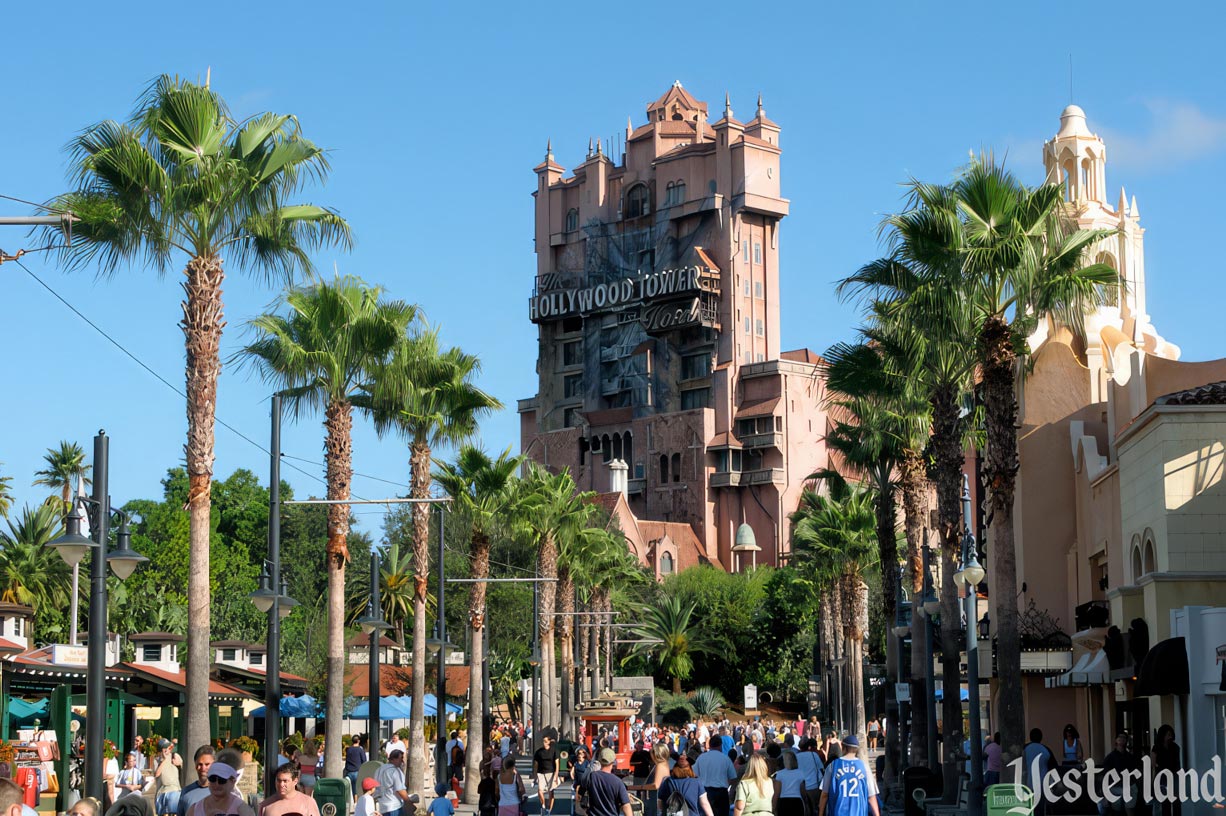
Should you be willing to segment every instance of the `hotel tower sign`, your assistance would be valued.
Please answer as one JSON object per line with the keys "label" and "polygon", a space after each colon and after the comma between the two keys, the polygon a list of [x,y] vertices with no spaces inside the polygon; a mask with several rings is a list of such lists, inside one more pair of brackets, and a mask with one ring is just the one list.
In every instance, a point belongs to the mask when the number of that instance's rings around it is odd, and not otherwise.
{"label": "hotel tower sign", "polygon": [[642,308],[640,318],[648,332],[664,331],[699,322],[704,311],[700,303],[700,294],[714,292],[715,287],[710,284],[711,271],[694,265],[578,288],[560,288],[536,293],[529,301],[530,319],[535,322]]}

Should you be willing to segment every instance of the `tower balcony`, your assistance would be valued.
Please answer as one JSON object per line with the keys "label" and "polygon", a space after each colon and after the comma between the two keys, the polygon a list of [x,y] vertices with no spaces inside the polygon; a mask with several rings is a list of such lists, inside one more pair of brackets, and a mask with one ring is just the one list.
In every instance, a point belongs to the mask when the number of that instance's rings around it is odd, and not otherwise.
{"label": "tower balcony", "polygon": [[743,448],[750,449],[772,448],[782,450],[784,445],[782,432],[768,432],[742,436],[738,435],[738,438],[742,444]]}
{"label": "tower balcony", "polygon": [[742,483],[742,478],[743,474],[735,471],[729,472],[714,472],[710,475],[709,482],[710,487],[714,488],[727,487],[739,487]]}
{"label": "tower balcony", "polygon": [[785,484],[786,478],[786,474],[784,468],[761,468],[763,469],[745,471],[742,474],[741,484],[748,485],[771,484]]}

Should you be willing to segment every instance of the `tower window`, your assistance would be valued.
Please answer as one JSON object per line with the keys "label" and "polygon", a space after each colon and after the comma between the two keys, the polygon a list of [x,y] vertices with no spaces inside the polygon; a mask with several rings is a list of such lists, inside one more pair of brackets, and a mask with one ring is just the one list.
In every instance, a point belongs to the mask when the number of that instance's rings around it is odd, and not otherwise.
{"label": "tower window", "polygon": [[562,346],[563,366],[574,366],[582,364],[582,356],[581,352],[582,348],[580,341],[566,342]]}
{"label": "tower window", "polygon": [[680,453],[673,453],[671,458],[672,476],[672,481],[676,483],[680,482],[680,476],[681,460]]}
{"label": "tower window", "polygon": [[577,230],[579,223],[579,213],[578,209],[572,208],[567,213],[565,223],[565,231],[569,232]]}
{"label": "tower window", "polygon": [[675,191],[675,186],[672,182],[668,182],[666,186],[666,192],[664,204],[666,207],[670,206],[674,203]]}
{"label": "tower window", "polygon": [[756,335],[759,336],[764,336],[764,327],[763,322],[760,318],[755,321]]}
{"label": "tower window", "polygon": [[674,186],[674,204],[681,204],[685,203],[686,197],[686,185],[684,181],[678,181]]}
{"label": "tower window", "polygon": [[235,648],[226,648],[222,650],[222,661],[232,662],[235,661],[237,652]]}
{"label": "tower window", "polygon": [[754,296],[757,298],[763,298],[763,287],[761,281],[756,281],[754,284]]}
{"label": "tower window", "polygon": [[669,459],[666,454],[662,454],[659,458],[659,478],[660,484],[666,484],[669,480]]}
{"label": "tower window", "polygon": [[761,247],[760,243],[754,242],[754,264],[761,264],[762,262]]}
{"label": "tower window", "polygon": [[142,660],[145,662],[157,662],[161,660],[162,651],[161,646],[152,644],[147,644],[142,647]]}
{"label": "tower window", "polygon": [[749,243],[746,241],[742,241],[743,258],[744,262],[749,263]]}
{"label": "tower window", "polygon": [[564,427],[577,427],[579,423],[578,420],[578,408],[574,406],[564,408],[563,421]]}
{"label": "tower window", "polygon": [[624,210],[624,217],[628,219],[641,217],[650,213],[650,194],[646,185],[640,184],[631,188],[626,195],[626,204]]}
{"label": "tower window", "polygon": [[710,388],[695,388],[681,391],[681,406],[682,410],[691,410],[708,407],[710,402]]}
{"label": "tower window", "polygon": [[689,355],[682,357],[682,379],[692,379],[704,377],[710,374],[710,368],[711,356],[707,353],[701,353],[699,354]]}
{"label": "tower window", "polygon": [[745,334],[749,334],[751,330],[750,323],[750,318],[746,316],[744,326],[744,330]]}
{"label": "tower window", "polygon": [[670,553],[664,552],[660,560],[660,573],[663,575],[668,575],[673,573],[674,569],[674,561],[673,557]]}
{"label": "tower window", "polygon": [[567,375],[564,380],[564,398],[573,398],[582,396],[583,388],[583,374],[577,374]]}

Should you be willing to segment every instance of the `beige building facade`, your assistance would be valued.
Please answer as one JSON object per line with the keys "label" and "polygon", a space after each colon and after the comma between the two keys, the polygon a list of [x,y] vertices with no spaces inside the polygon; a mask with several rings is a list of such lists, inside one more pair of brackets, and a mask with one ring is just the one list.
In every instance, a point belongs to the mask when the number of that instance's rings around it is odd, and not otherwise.
{"label": "beige building facade", "polygon": [[663,575],[697,562],[738,570],[741,559],[732,551],[739,526],[748,524],[761,551],[748,557],[759,563],[781,563],[788,554],[788,514],[796,508],[807,476],[825,465],[823,391],[816,355],[807,350],[785,351],[780,347],[779,258],[780,225],[790,206],[781,193],[781,128],[767,117],[760,100],[750,121],[738,121],[727,98],[720,118],[710,122],[708,107],[677,83],[647,106],[645,124],[627,123],[623,144],[590,143],[584,161],[570,174],[556,162],[551,146],[536,169],[535,212],[536,276],[526,315],[538,326],[538,394],[519,402],[522,453],[555,471],[568,468],[582,490],[621,494],[622,527],[642,561]]}
{"label": "beige building facade", "polygon": [[[1127,731],[1138,748],[1147,750],[1159,725],[1172,724],[1190,765],[1206,764],[1214,747],[1226,743],[1226,694],[1204,644],[1220,634],[1226,646],[1226,613],[1213,608],[1226,596],[1226,360],[1198,363],[1180,362],[1180,350],[1157,333],[1147,312],[1144,235],[1137,203],[1121,190],[1115,204],[1108,203],[1105,143],[1088,129],[1082,109],[1071,105],[1062,113],[1059,131],[1043,148],[1048,180],[1064,185],[1070,218],[1080,227],[1116,230],[1096,247],[1092,257],[1119,270],[1123,292],[1086,317],[1084,339],[1050,322],[1032,336],[1033,367],[1020,388],[1020,473],[1015,521],[1019,552],[1019,606],[1044,628],[1066,634],[1072,646],[1041,648],[1024,685],[1028,725],[1040,727],[1055,750],[1065,723],[1079,729],[1087,755],[1102,761],[1116,733]],[[990,529],[988,576],[992,581]]]}

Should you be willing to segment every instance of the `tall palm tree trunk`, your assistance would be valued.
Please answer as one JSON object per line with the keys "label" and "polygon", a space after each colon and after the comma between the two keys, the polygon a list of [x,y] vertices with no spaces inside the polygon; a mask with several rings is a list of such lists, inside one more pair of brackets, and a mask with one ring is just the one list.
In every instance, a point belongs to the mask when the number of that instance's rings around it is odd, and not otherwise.
{"label": "tall palm tree trunk", "polygon": [[932,444],[934,460],[933,468],[937,491],[938,520],[941,543],[941,595],[942,702],[943,774],[946,791],[956,791],[960,767],[955,758],[954,734],[961,731],[962,711],[960,696],[960,642],[961,616],[954,576],[960,555],[958,524],[960,517],[960,493],[963,456],[957,395],[951,388],[937,390],[932,399]]}
{"label": "tall palm tree trunk", "polygon": [[852,612],[850,632],[850,647],[847,666],[849,670],[851,694],[849,695],[851,720],[849,731],[858,735],[862,742],[866,737],[866,709],[864,689],[863,663],[864,653],[864,635],[868,626],[868,586],[856,576],[851,576],[848,587],[852,600]]}
{"label": "tall palm tree trunk", "polygon": [[558,572],[558,608],[559,647],[561,651],[561,675],[559,681],[560,690],[561,728],[567,735],[575,735],[577,730],[573,718],[574,702],[573,698],[574,686],[574,641],[575,621],[574,581],[568,568],[560,566]]}
{"label": "tall palm tree trunk", "polygon": [[[482,668],[485,661],[483,631],[485,625],[487,585],[483,583],[472,583],[469,600],[469,618],[472,629],[469,689],[482,689]],[[466,759],[465,776],[466,780],[479,780],[482,756],[484,711],[482,695],[478,693],[470,693]],[[490,540],[487,535],[474,531],[470,555],[471,561],[471,578],[482,579],[489,577]],[[478,803],[477,785],[470,782],[464,786],[464,802],[472,806]]]}
{"label": "tall palm tree trunk", "polygon": [[599,593],[601,602],[600,611],[605,614],[600,615],[602,623],[601,629],[596,630],[603,633],[603,651],[605,688],[611,691],[613,685],[612,640],[613,625],[611,592],[607,589],[602,587]]}
{"label": "tall palm tree trunk", "polygon": [[900,463],[900,480],[907,547],[906,562],[913,602],[910,697],[911,747],[912,764],[924,766],[927,762],[927,731],[928,713],[925,701],[925,679],[929,669],[924,660],[924,640],[927,635],[928,619],[919,614],[919,605],[922,601],[923,587],[922,537],[925,479],[923,459],[918,451],[906,451]]}
{"label": "tall palm tree trunk", "polygon": [[[895,529],[896,521],[896,503],[893,489],[889,484],[889,473],[880,482],[875,498],[876,534],[880,557],[884,619],[887,627],[886,646],[887,677],[890,681],[887,688],[892,688],[902,679],[899,675],[899,655],[904,645],[892,635],[892,627],[897,613],[898,561]],[[890,727],[887,732],[885,751],[886,760],[885,779],[892,779],[896,776],[899,763],[898,728]],[[885,697],[887,721],[895,724],[900,722],[899,709],[896,695],[886,693]]]}
{"label": "tall palm tree trunk", "polygon": [[[410,737],[408,747],[408,769],[406,783],[409,793],[419,793],[423,789],[426,761],[426,742],[424,732],[424,703],[426,671],[426,600],[430,567],[429,548],[429,505],[424,502],[413,503],[413,555],[414,573],[412,658],[413,662],[410,721]],[[428,498],[431,478],[431,451],[429,445],[419,439],[410,444],[411,497],[421,499]]]}
{"label": "tall palm tree trunk", "polygon": [[[1013,348],[1010,327],[997,317],[985,322],[980,339],[983,396],[986,417],[987,447],[984,473],[991,510],[991,525],[997,652],[997,675],[999,679],[999,718],[1004,762],[1022,756],[1025,726],[1020,663],[1020,633],[1018,628],[1016,543],[1013,517],[1016,483],[1018,469],[1016,376],[1017,358]],[[976,621],[968,621],[968,626],[976,626]]]}
{"label": "tall palm tree trunk", "polygon": [[208,692],[210,655],[210,537],[211,483],[214,460],[214,440],[217,388],[221,367],[219,351],[223,326],[222,285],[224,274],[221,259],[215,256],[193,258],[187,265],[185,272],[182,330],[185,336],[188,437],[185,454],[189,485],[187,504],[189,515],[188,608],[185,724],[182,743],[193,747],[211,742]]}
{"label": "tall palm tree trunk", "polygon": [[[557,704],[556,659],[554,632],[556,614],[557,583],[547,581],[540,583],[539,619],[538,623],[541,654],[540,666],[542,711],[541,726],[557,723],[555,712]],[[545,533],[540,540],[538,572],[542,578],[556,578],[558,574],[558,549],[553,533]]]}
{"label": "tall palm tree trunk", "polygon": [[[326,552],[328,587],[328,644],[325,717],[328,723],[340,723],[343,717],[345,657],[344,648],[345,586],[346,565],[349,559],[347,544],[349,505],[328,505],[328,538]],[[349,500],[352,468],[352,406],[346,401],[332,401],[325,410],[325,462],[328,500]],[[325,742],[324,774],[332,779],[343,775],[342,741],[333,733]]]}

